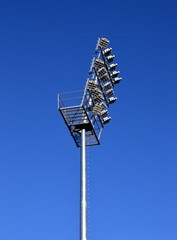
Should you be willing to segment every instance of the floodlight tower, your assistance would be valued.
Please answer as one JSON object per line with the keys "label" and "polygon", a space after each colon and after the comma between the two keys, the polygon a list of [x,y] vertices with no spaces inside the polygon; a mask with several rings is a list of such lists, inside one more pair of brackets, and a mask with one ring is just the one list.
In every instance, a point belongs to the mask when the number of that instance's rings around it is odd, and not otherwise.
{"label": "floodlight tower", "polygon": [[102,131],[104,127],[111,119],[108,113],[108,109],[112,103],[113,103],[118,99],[114,95],[114,89],[115,85],[119,83],[123,79],[119,77],[120,71],[115,71],[117,64],[113,62],[116,55],[112,55],[112,48],[107,48],[109,44],[109,40],[105,38],[99,38],[96,47],[92,61],[88,77],[84,91],[81,90],[72,92],[63,93],[58,95],[58,108],[75,142],[77,147],[80,147],[81,151],[81,166],[80,183],[81,181],[80,194],[81,197],[80,202],[80,240],[87,240],[87,198],[86,191],[87,193],[86,180],[87,180],[86,173],[86,146],[92,146],[100,144],[100,138]]}

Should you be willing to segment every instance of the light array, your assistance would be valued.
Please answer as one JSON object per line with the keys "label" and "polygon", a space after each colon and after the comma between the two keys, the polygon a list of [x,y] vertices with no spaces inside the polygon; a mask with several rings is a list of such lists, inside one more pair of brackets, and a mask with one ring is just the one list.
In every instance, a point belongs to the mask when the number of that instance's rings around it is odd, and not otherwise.
{"label": "light array", "polygon": [[84,91],[75,91],[64,93],[58,95],[58,108],[77,146],[81,147],[81,130],[85,128],[86,146],[92,146],[100,144],[100,140],[101,134],[105,124],[109,122],[111,118],[109,114],[109,109],[110,105],[114,103],[118,99],[115,95],[115,85],[119,83],[123,79],[119,77],[120,73],[117,69],[118,64],[114,62],[115,56],[111,47],[109,47],[109,40],[105,38],[99,38],[96,47],[89,72],[89,73]]}
{"label": "light array", "polygon": [[112,119],[109,115],[108,110],[110,104],[114,103],[117,99],[114,94],[114,89],[115,85],[119,83],[122,79],[123,78],[119,77],[120,71],[115,70],[118,64],[114,63],[115,55],[112,55],[112,48],[108,48],[109,42],[109,40],[105,38],[102,38],[98,40],[98,42],[96,52],[96,56],[92,62],[91,71],[89,72],[93,73],[91,79],[88,79],[86,87],[87,91],[89,91],[89,95],[91,96],[90,103],[91,101],[91,108],[90,108],[94,116],[99,119],[103,125],[107,123]]}

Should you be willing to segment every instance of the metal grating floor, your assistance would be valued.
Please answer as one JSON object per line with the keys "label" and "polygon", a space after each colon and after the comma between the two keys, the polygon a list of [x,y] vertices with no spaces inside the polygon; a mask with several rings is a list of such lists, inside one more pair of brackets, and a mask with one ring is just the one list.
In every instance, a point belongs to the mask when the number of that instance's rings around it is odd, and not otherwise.
{"label": "metal grating floor", "polygon": [[91,146],[100,144],[99,139],[99,135],[98,137],[97,133],[94,128],[92,121],[88,115],[86,110],[84,106],[82,106],[78,105],[80,106],[67,107],[59,108],[59,112],[60,111],[69,130],[77,146],[80,147],[81,145],[81,129],[85,128],[86,132],[86,146]]}

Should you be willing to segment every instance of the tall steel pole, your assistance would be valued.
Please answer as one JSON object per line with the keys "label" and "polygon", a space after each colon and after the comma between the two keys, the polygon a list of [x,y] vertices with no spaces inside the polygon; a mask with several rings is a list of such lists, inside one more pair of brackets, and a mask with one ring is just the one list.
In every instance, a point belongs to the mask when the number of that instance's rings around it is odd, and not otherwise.
{"label": "tall steel pole", "polygon": [[86,146],[85,133],[85,129],[82,129],[81,132],[81,190],[80,188],[81,194],[81,201],[80,206],[81,210],[80,221],[80,240],[87,240],[87,210],[86,193]]}

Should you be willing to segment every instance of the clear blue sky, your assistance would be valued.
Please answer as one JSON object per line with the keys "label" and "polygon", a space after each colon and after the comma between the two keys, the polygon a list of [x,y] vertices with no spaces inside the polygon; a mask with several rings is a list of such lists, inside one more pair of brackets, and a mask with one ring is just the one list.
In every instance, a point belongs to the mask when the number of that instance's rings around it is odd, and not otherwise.
{"label": "clear blue sky", "polygon": [[116,93],[119,99],[110,109],[111,121],[105,128],[101,140],[101,145],[87,149],[89,169],[89,240],[177,240],[177,234],[177,67],[177,1],[159,1],[155,0],[145,1],[92,0],[86,1],[39,1],[7,1],[0,2],[0,163],[0,240],[79,240],[79,160],[80,153],[69,133],[61,117],[57,111],[57,93],[84,88],[92,56],[98,37],[107,37],[110,41],[123,79],[116,89]]}

